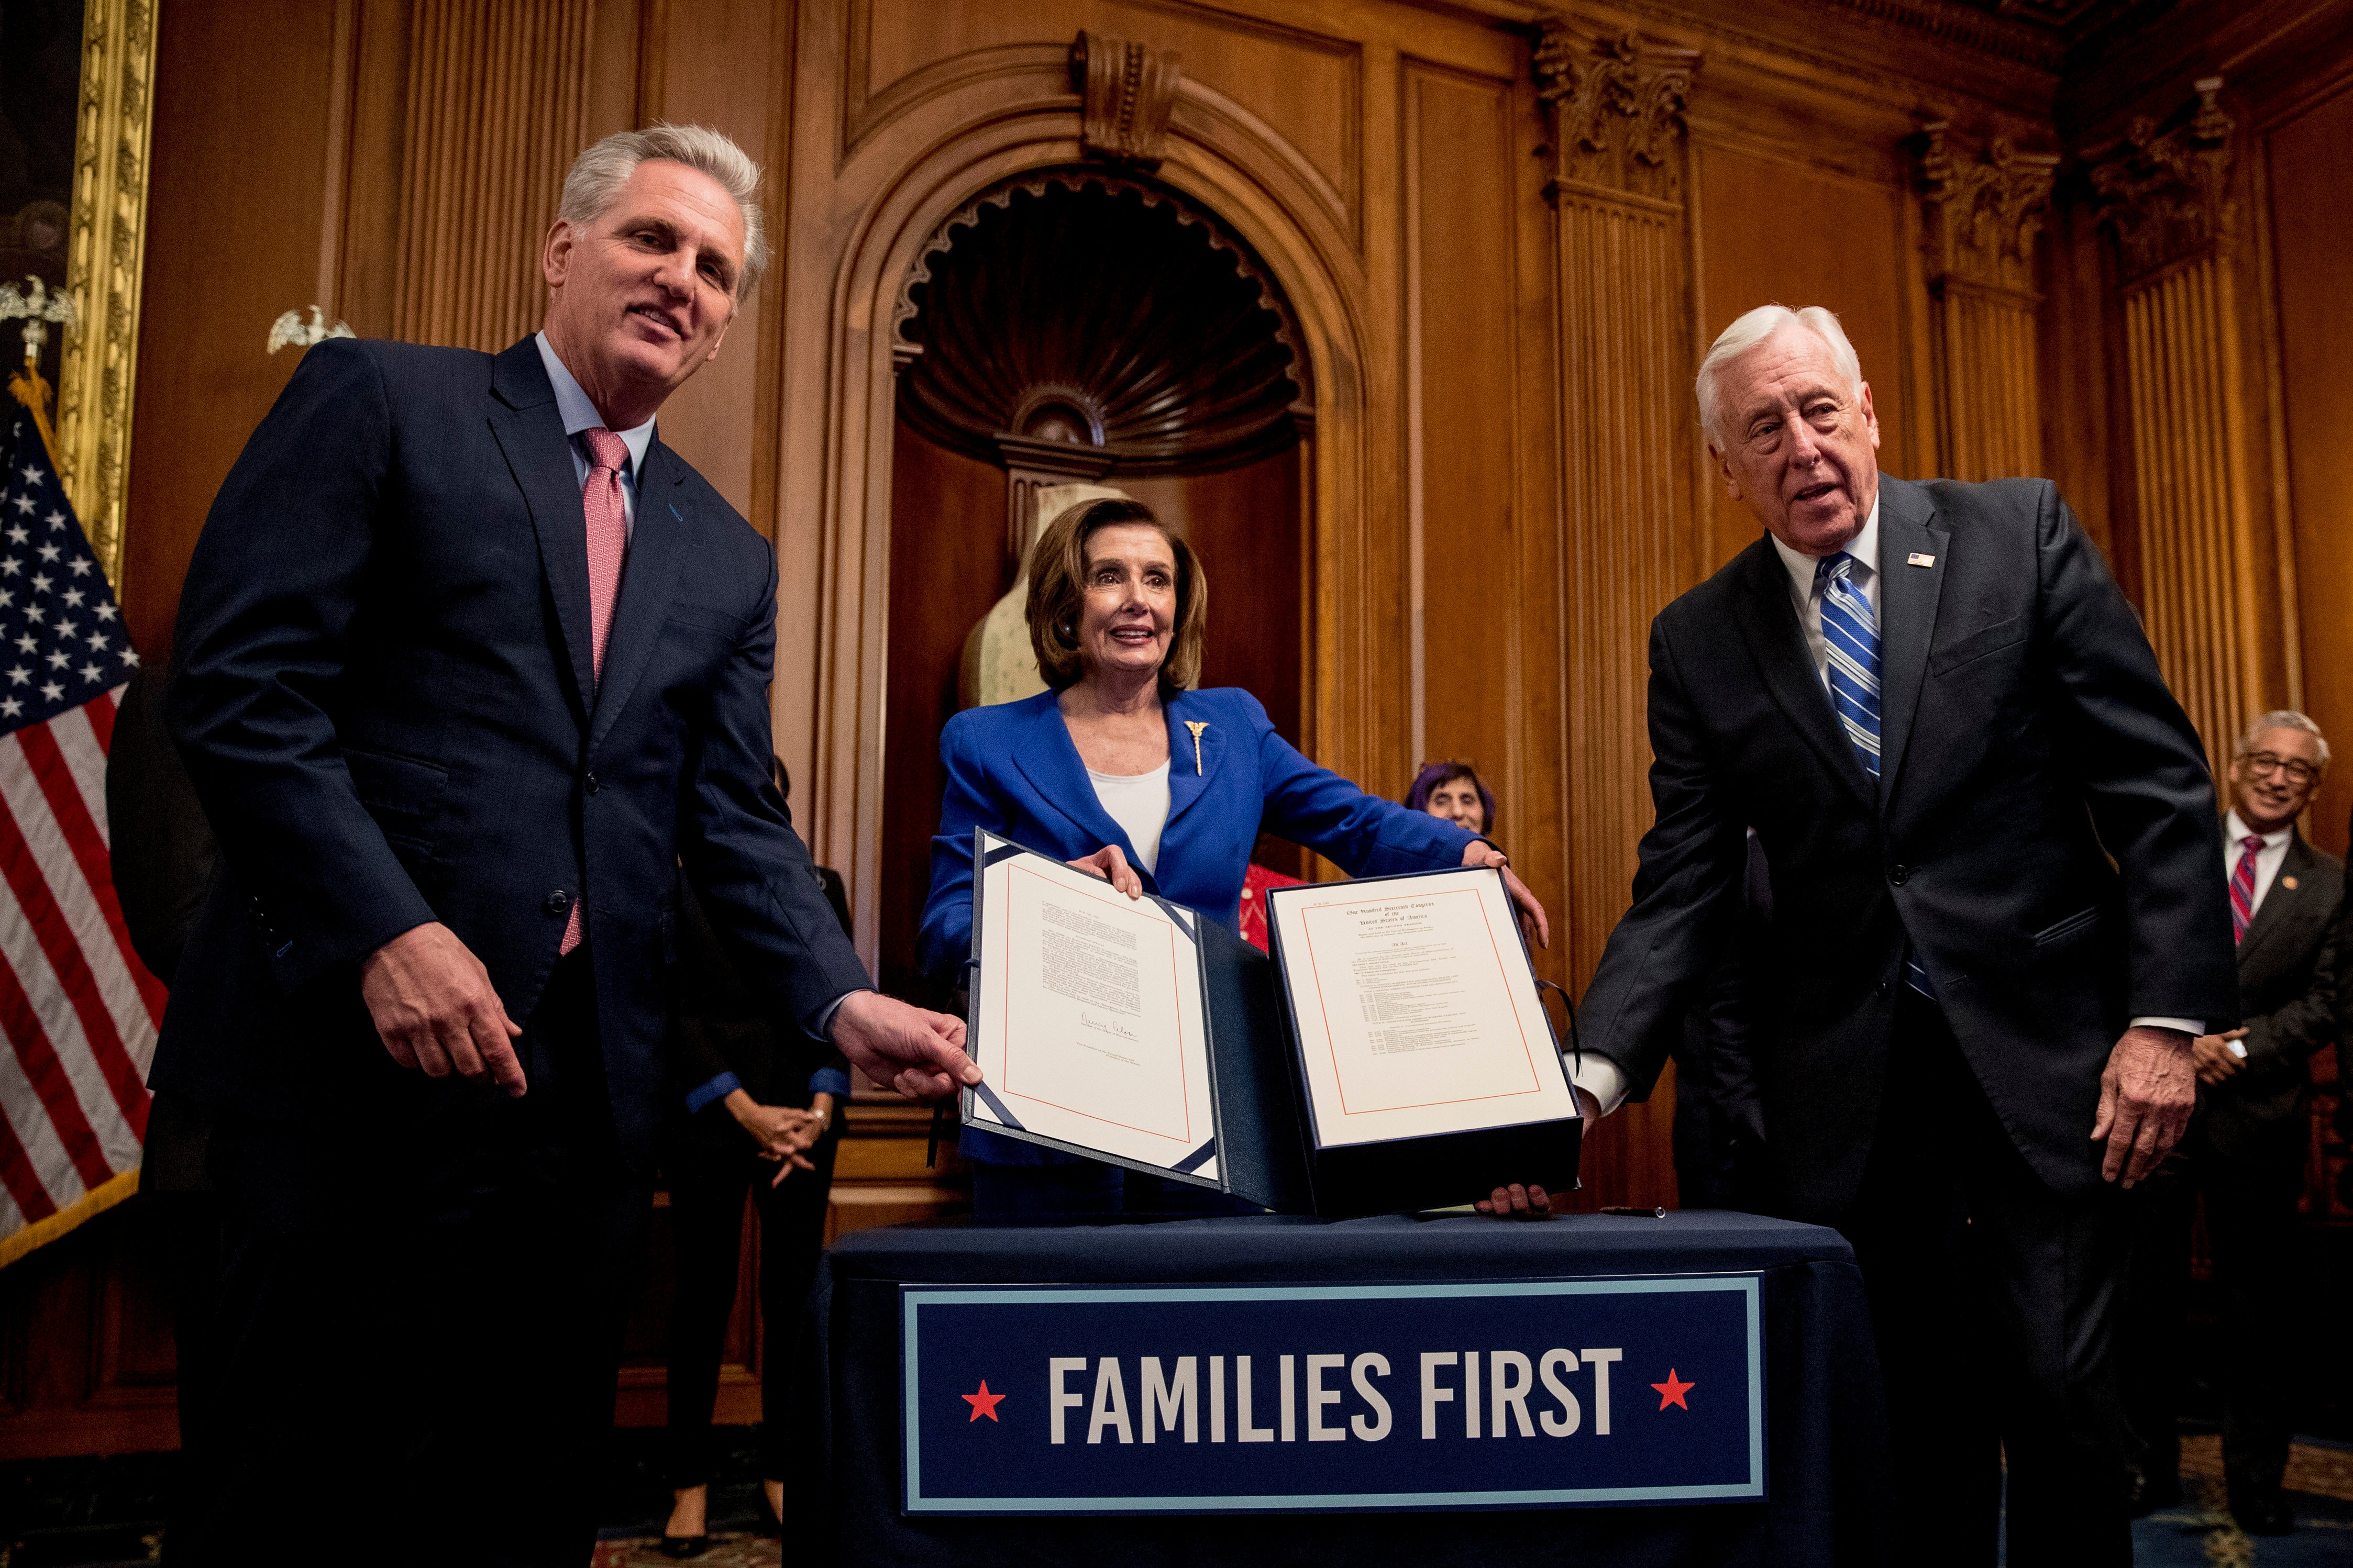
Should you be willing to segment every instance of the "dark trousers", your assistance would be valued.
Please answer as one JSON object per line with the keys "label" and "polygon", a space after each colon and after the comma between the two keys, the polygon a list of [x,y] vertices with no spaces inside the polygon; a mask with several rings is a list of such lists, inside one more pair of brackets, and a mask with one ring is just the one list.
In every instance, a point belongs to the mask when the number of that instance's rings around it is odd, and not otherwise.
{"label": "dark trousers", "polygon": [[2058,1194],[2031,1171],[2000,1123],[1937,1008],[1907,992],[1892,1044],[1881,1121],[1854,1212],[1841,1229],[1854,1246],[1866,1283],[1888,1401],[1896,1521],[1905,1562],[1984,1568],[1995,1562],[2005,1463],[2010,1568],[2124,1568],[2132,1562],[2111,1348],[2127,1246],[2117,1192]]}
{"label": "dark trousers", "polygon": [[169,1528],[172,1564],[456,1562],[577,1568],[593,1550],[605,1436],[611,1423],[621,1329],[650,1200],[649,1181],[624,1169],[604,1096],[590,974],[585,949],[561,962],[522,1042],[532,1091],[520,1100],[460,1086],[429,1098],[434,1113],[387,1125],[354,1103],[346,1120],[293,1128],[221,1119],[208,1159],[222,1208],[222,1268],[212,1330],[218,1398],[198,1506]]}
{"label": "dark trousers", "polygon": [[[670,1486],[681,1489],[709,1484],[713,1468],[712,1423],[724,1337],[735,1299],[745,1193],[754,1194],[759,1215],[759,1273],[763,1417],[760,1454],[763,1478],[783,1479],[793,1474],[785,1458],[783,1438],[791,1430],[798,1362],[794,1353],[823,1243],[829,1188],[841,1124],[838,1114],[834,1128],[808,1152],[815,1172],[795,1171],[779,1184],[771,1185],[778,1167],[759,1158],[753,1140],[734,1126],[693,1126],[676,1136],[664,1158],[674,1247],[675,1294],[670,1340],[667,1392]],[[714,1106],[694,1119],[726,1114]]]}
{"label": "dark trousers", "polygon": [[2286,1380],[2302,1374],[2281,1347],[2293,1342],[2296,1292],[2297,1206],[2303,1178],[2301,1138],[2282,1137],[2281,1147],[2224,1157],[2212,1148],[2200,1123],[2153,1176],[2130,1194],[2134,1259],[2120,1343],[2129,1461],[2151,1481],[2178,1480],[2179,1447],[2177,1422],[2185,1374],[2187,1300],[2193,1215],[2202,1193],[2222,1331],[2218,1369],[2223,1415],[2222,1448],[2229,1504],[2235,1510],[2259,1510],[2278,1498],[2291,1441]]}

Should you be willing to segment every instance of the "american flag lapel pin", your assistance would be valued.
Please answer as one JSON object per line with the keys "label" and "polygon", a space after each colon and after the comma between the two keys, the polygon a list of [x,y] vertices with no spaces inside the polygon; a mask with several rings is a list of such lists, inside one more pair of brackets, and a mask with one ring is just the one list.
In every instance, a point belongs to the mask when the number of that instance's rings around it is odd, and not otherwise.
{"label": "american flag lapel pin", "polygon": [[1907,555],[1907,564],[1914,567],[1931,568],[1935,565],[1936,558],[1934,554],[1915,552]]}

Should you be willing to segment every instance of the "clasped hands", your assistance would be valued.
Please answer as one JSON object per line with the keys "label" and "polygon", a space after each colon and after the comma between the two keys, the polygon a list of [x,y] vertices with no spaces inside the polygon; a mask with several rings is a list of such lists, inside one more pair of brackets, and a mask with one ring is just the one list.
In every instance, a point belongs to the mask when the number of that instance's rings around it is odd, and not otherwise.
{"label": "clasped hands", "polygon": [[[446,925],[430,921],[403,933],[370,954],[361,964],[362,998],[389,1054],[402,1066],[438,1079],[454,1074],[470,1082],[494,1084],[512,1098],[527,1091],[526,1074],[512,1044],[522,1029],[510,1018],[481,963]],[[917,1100],[934,1100],[981,1081],[982,1072],[964,1052],[965,1023],[868,990],[845,996],[833,1016],[831,1043],[866,1076]]]}
{"label": "clasped hands", "polygon": [[795,1170],[814,1171],[815,1167],[805,1153],[821,1139],[830,1124],[835,1097],[822,1090],[812,1097],[812,1105],[806,1110],[782,1105],[763,1105],[740,1088],[730,1091],[723,1102],[733,1118],[759,1146],[759,1157],[780,1165],[770,1184],[780,1185]]}

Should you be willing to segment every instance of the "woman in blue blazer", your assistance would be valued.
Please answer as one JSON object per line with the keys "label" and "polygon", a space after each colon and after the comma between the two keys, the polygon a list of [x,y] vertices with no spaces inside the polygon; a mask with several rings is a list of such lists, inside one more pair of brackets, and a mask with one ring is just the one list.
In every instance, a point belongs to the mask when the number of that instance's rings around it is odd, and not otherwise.
{"label": "woman in blue blazer", "polygon": [[[1134,898],[1149,891],[1234,928],[1249,854],[1262,829],[1309,847],[1356,876],[1504,864],[1500,851],[1454,823],[1377,798],[1308,760],[1276,733],[1259,700],[1240,689],[1186,690],[1199,670],[1206,620],[1206,581],[1195,554],[1140,502],[1104,499],[1069,508],[1050,522],[1031,552],[1027,619],[1048,691],[1020,701],[968,710],[949,721],[941,743],[948,777],[921,938],[925,972],[953,985],[970,952],[974,828],[985,828],[1107,879]],[[1204,1212],[1204,1194],[969,1127],[960,1145],[974,1169],[976,1209],[982,1213]],[[1507,868],[1509,892],[1542,942],[1549,939],[1542,907]]]}

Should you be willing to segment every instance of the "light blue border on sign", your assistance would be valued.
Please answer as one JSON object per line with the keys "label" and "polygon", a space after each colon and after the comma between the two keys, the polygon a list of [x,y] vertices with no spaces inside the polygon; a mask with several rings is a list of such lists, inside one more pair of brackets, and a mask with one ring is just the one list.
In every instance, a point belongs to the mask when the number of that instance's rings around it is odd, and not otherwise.
{"label": "light blue border on sign", "polygon": [[[1762,1499],[1765,1494],[1760,1273],[1753,1272],[1478,1284],[1158,1288],[1155,1287],[940,1287],[902,1283],[902,1511],[909,1513],[1197,1512],[1470,1508],[1669,1501],[1726,1501]],[[1743,1297],[1748,1367],[1748,1478],[1745,1484],[1346,1494],[1058,1498],[945,1498],[923,1496],[921,1472],[919,1317],[923,1306],[994,1303],[1190,1302],[1626,1295],[1736,1291]]]}

